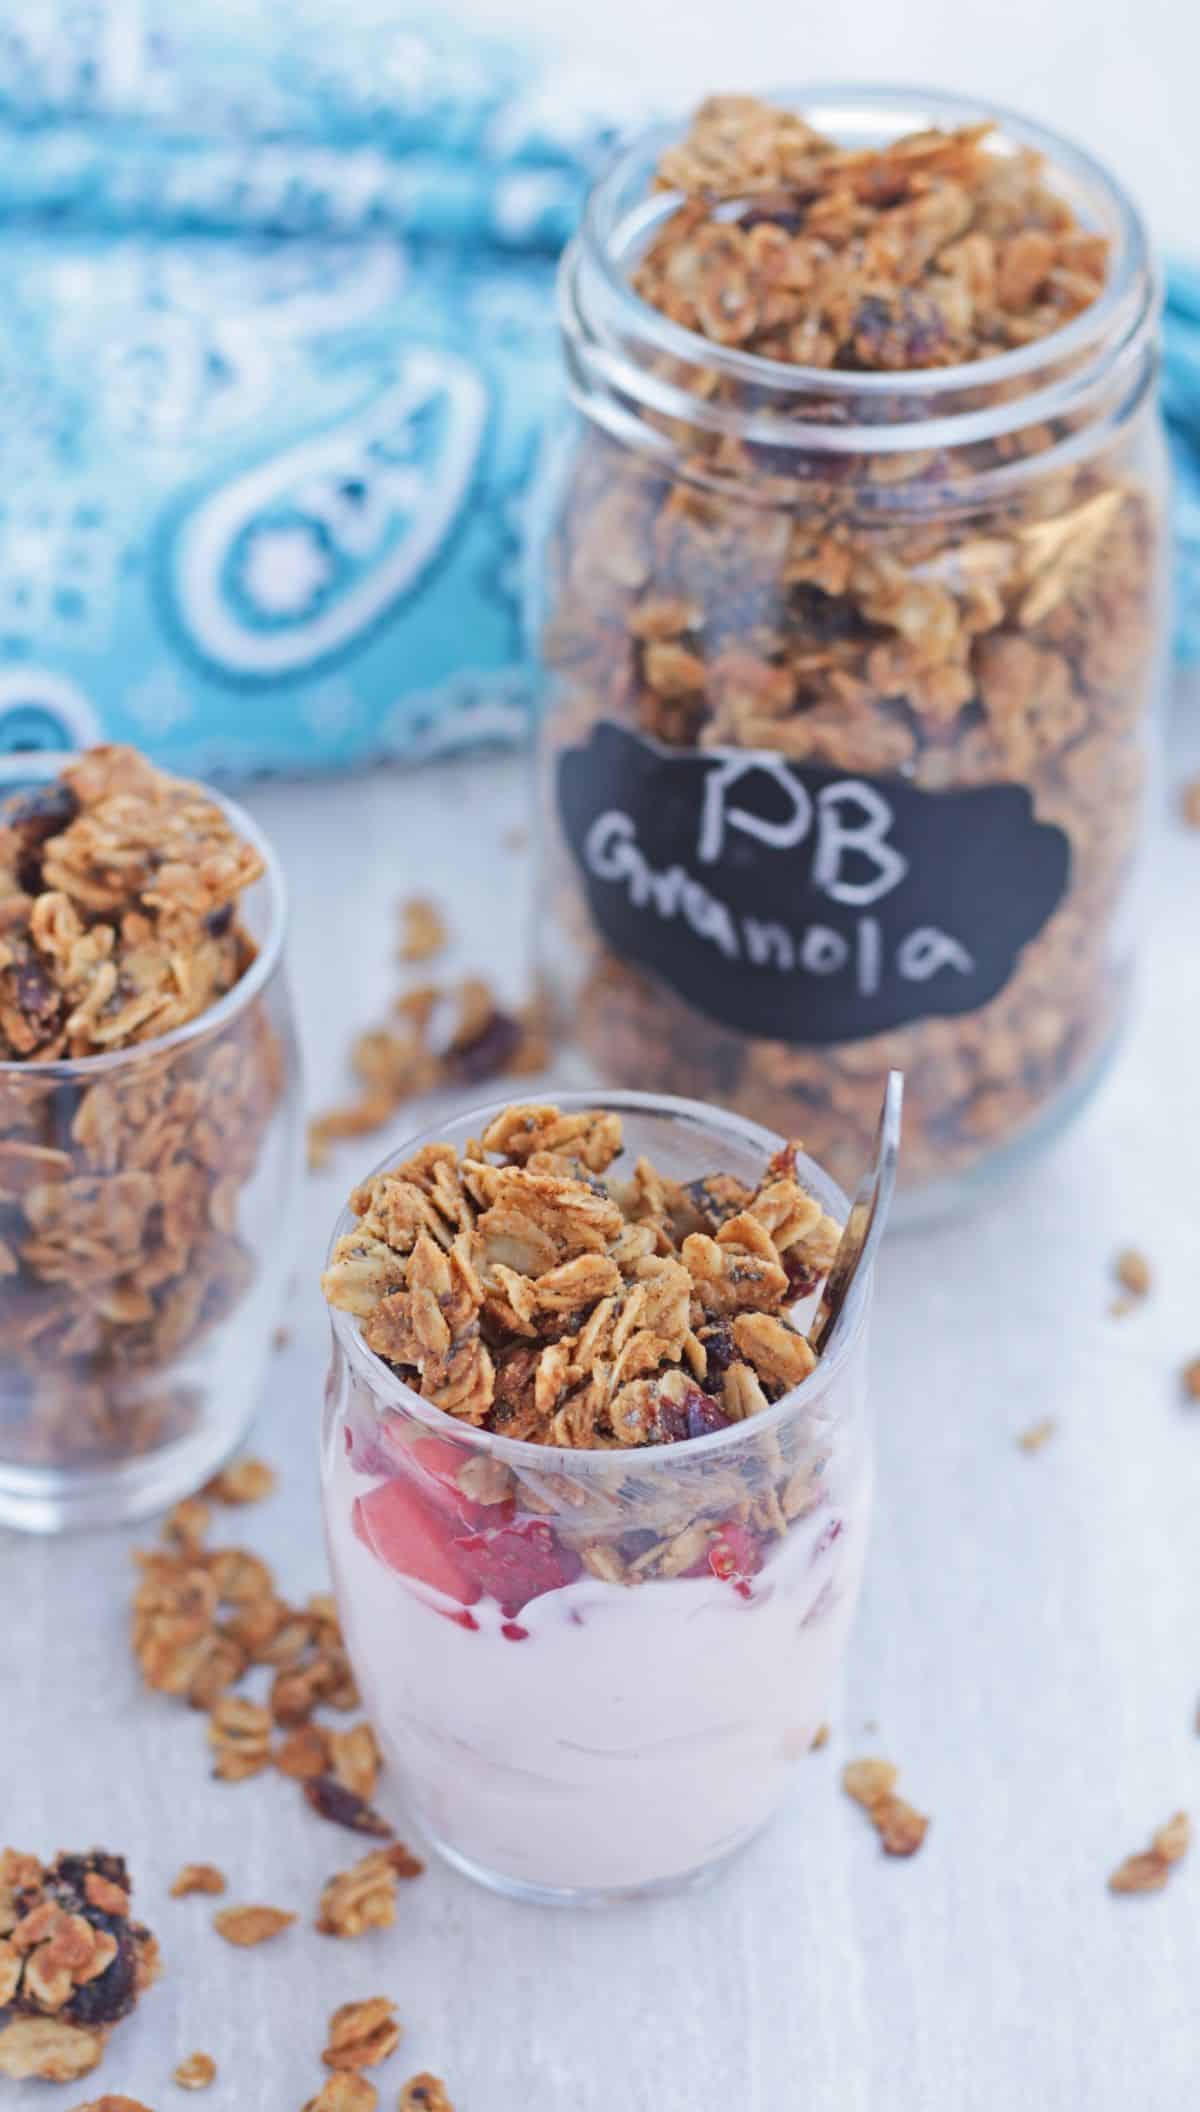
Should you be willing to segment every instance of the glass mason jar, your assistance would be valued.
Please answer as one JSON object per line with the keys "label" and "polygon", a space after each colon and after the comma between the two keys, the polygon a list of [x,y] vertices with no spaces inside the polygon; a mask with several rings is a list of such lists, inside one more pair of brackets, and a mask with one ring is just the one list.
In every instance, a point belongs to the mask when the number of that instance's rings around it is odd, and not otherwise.
{"label": "glass mason jar", "polygon": [[[701,1439],[644,1449],[568,1450],[504,1438],[463,1424],[421,1398],[366,1348],[357,1319],[336,1309],[322,1446],[326,1531],[343,1632],[366,1706],[415,1819],[449,1862],[494,1888],[538,1901],[588,1903],[668,1889],[708,1871],[748,1840],[775,1812],[823,1719],[857,1597],[868,1527],[871,1470],[863,1393],[869,1283],[850,1323],[808,1380],[767,1410]],[[598,1106],[621,1114],[630,1161],[644,1152],[663,1174],[685,1182],[720,1169],[755,1185],[782,1140],[732,1115],[671,1097],[556,1094],[559,1107]],[[499,1105],[439,1126],[384,1162],[390,1167],[435,1140],[461,1147],[500,1111]],[[846,1199],[820,1167],[798,1157],[797,1175],[829,1212],[844,1219]],[[335,1228],[334,1242],[358,1223],[348,1211]]]}
{"label": "glass mason jar", "polygon": [[[299,1071],[282,957],[286,916],[283,880],[274,853],[247,812],[213,792],[232,825],[262,857],[266,873],[241,897],[240,914],[257,954],[237,984],[212,1009],[159,1039],[75,1060],[0,1065],[0,1524],[44,1532],[127,1521],[169,1505],[201,1484],[240,1443],[255,1406],[289,1270],[291,1225],[301,1163]],[[56,777],[63,756],[10,757],[0,789],[12,790]]]}
{"label": "glass mason jar", "polygon": [[600,180],[561,268],[561,318],[573,420],[547,453],[529,580],[529,613],[546,676],[541,738],[542,966],[550,998],[585,1062],[584,1076],[711,1098],[804,1141],[847,1187],[865,1163],[887,1069],[907,1078],[903,1196],[909,1214],[938,1211],[1057,1129],[1095,1085],[1126,1011],[1136,931],[1132,891],[1145,822],[1165,624],[1164,455],[1155,404],[1159,287],[1140,218],[1107,172],[1067,143],[1009,114],[945,96],[821,88],[786,100],[846,147],[879,146],[919,127],[996,120],[1002,145],[1042,152],[1049,183],[1110,246],[1108,280],[1096,301],[1054,334],[971,364],[896,373],[800,368],[710,342],[673,323],[632,292],[629,274],[680,199],[651,182],[668,129],[644,136]]}

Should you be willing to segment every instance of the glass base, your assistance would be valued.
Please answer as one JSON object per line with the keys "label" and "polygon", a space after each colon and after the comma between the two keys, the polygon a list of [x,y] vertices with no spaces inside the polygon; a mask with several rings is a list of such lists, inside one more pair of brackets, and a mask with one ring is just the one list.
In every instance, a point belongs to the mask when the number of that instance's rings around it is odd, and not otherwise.
{"label": "glass base", "polygon": [[650,1880],[642,1884],[610,1887],[559,1887],[540,1885],[492,1870],[478,1863],[423,1827],[424,1839],[439,1857],[458,1873],[503,1897],[533,1905],[594,1910],[656,1899],[701,1889],[716,1881],[732,1862],[738,1859],[765,1828],[757,1827],[710,1861],[678,1875]]}
{"label": "glass base", "polygon": [[22,1466],[0,1460],[0,1528],[42,1534],[127,1525],[164,1510],[195,1491],[228,1461],[243,1439],[250,1420],[248,1413],[243,1424],[231,1430],[227,1424],[202,1430],[145,1456],[105,1468]]}

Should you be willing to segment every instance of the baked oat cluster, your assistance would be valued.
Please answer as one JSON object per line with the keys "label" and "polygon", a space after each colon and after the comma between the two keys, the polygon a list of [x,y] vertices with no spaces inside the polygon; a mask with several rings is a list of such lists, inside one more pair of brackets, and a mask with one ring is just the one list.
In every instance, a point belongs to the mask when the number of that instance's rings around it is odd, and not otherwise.
{"label": "baked oat cluster", "polygon": [[[219,1029],[170,1049],[155,1049],[161,1037],[198,1019],[234,988],[253,961],[256,948],[238,918],[239,898],[262,873],[261,861],[203,789],[166,776],[128,747],[100,747],[87,752],[44,787],[10,800],[0,819],[0,1061],[11,1067],[0,1081],[0,1352],[9,1373],[4,1449],[32,1464],[121,1459],[183,1433],[196,1409],[186,1388],[147,1383],[240,1299],[252,1273],[251,1257],[237,1234],[238,1204],[282,1088],[282,1051],[263,1008],[255,1003]],[[136,1050],[128,1063],[63,1077],[42,1074],[47,1064],[110,1056]]]}
{"label": "baked oat cluster", "polygon": [[111,2033],[158,1975],[159,1959],[155,1938],[131,1916],[129,1874],[122,1858],[96,1849],[84,1854],[59,1854],[50,1865],[10,1848],[0,1851],[0,2076],[66,2082],[90,2073],[98,2064]]}
{"label": "baked oat cluster", "polygon": [[1047,186],[1038,157],[1028,151],[1004,157],[989,149],[989,124],[916,133],[880,150],[845,150],[792,112],[740,94],[710,97],[697,111],[686,139],[662,154],[659,187],[682,194],[684,202],[653,243],[633,277],[638,293],[672,320],[711,341],[798,365],[869,371],[901,371],[963,363],[1027,343],[1059,328],[1094,300],[1105,280],[1108,247],[1103,237],[1077,225],[1070,207]]}
{"label": "baked oat cluster", "polygon": [[680,1186],[641,1157],[625,1177],[611,1171],[624,1146],[616,1113],[517,1105],[505,1109],[460,1156],[450,1145],[432,1145],[356,1190],[350,1200],[359,1225],[340,1239],[322,1285],[329,1303],[362,1319],[366,1344],[437,1407],[480,1428],[551,1446],[608,1448],[672,1443],[708,1433],[755,1413],[800,1383],[816,1365],[814,1351],[786,1308],[816,1288],[835,1251],[840,1229],[796,1180],[793,1145],[772,1159],[755,1191],[725,1173]]}
{"label": "baked oat cluster", "polygon": [[[968,1168],[1032,1123],[1091,1069],[1114,1030],[1128,975],[1119,922],[1143,811],[1144,737],[1154,676],[1161,566],[1152,465],[1140,425],[1065,459],[1066,417],[927,452],[806,453],[753,438],[765,390],[728,365],[706,363],[705,345],[828,371],[896,374],[899,396],[832,402],[815,371],[770,391],[769,417],[822,425],[904,418],[901,375],[963,362],[951,409],[1015,404],[1021,384],[969,382],[969,365],[1051,336],[1100,294],[1108,267],[1104,239],[1078,224],[1037,157],[995,141],[984,128],[909,136],[875,152],[844,152],[793,114],[738,96],[704,104],[687,138],[662,156],[658,182],[680,198],[635,268],[643,301],[694,334],[692,353],[645,353],[650,373],[697,398],[696,420],[645,409],[646,450],[587,425],[551,536],[544,655],[557,700],[546,719],[548,899],[572,1029],[606,1080],[714,1099],[807,1144],[845,1185],[866,1157],[887,1069],[906,1072],[905,1184],[916,1187]],[[606,723],[649,738],[669,752],[744,751],[940,796],[1018,785],[1030,794],[1033,820],[1064,832],[1070,854],[1066,889],[995,996],[959,1016],[929,1016],[822,1045],[745,1032],[722,1015],[719,959],[703,1009],[599,930],[553,780],[562,751],[583,749]]]}

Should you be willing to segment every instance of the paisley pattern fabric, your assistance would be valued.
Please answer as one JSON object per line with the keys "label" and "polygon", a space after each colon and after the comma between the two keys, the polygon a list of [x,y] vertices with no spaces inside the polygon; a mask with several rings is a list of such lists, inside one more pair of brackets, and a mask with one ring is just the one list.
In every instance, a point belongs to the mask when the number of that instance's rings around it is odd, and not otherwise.
{"label": "paisley pattern fabric", "polygon": [[[398,13],[402,1],[224,0],[221,9],[184,9],[174,0],[41,0],[0,31],[0,750],[71,746],[100,734],[139,743],[172,769],[203,774],[335,767],[523,734],[533,694],[521,632],[519,584],[542,432],[560,391],[553,294],[554,260],[610,138],[605,111],[636,121],[628,84],[588,82],[504,43]],[[1178,465],[1180,647],[1200,657],[1200,278],[1177,273],[1168,314],[1167,401]]]}

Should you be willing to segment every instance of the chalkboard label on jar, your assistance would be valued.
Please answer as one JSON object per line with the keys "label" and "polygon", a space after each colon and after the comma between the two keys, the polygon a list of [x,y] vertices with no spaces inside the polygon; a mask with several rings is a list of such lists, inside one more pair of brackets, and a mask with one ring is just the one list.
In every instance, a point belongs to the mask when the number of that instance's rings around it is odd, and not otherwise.
{"label": "chalkboard label on jar", "polygon": [[1035,819],[1029,791],[1010,783],[931,794],[898,777],[870,778],[762,752],[672,750],[613,723],[601,722],[585,745],[564,750],[558,762],[558,798],[566,837],[581,873],[593,917],[614,953],[653,972],[703,1014],[745,1033],[805,1045],[861,1039],[923,1018],[971,1013],[997,995],[1013,973],[1020,951],[1046,924],[1066,890],[1071,855],[1064,831]]}

